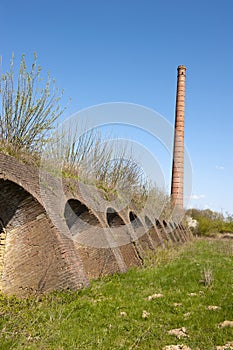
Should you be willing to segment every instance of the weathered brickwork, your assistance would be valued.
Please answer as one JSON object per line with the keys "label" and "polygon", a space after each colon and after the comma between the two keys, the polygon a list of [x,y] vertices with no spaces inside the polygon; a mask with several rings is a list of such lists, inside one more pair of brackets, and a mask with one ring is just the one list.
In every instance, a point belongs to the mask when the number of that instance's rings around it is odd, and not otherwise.
{"label": "weathered brickwork", "polygon": [[[54,289],[77,288],[77,282],[81,286],[87,284],[87,279],[82,279],[74,268],[78,263],[78,256],[74,244],[70,241],[67,248],[64,239],[51,222],[42,206],[31,195],[18,185],[8,180],[0,180],[0,209],[1,217],[6,235],[4,258],[2,270],[1,286],[4,293],[22,295],[30,293],[28,292],[40,293],[44,291],[50,291]],[[74,267],[70,266],[72,259],[72,255],[75,255],[75,263]]]}
{"label": "weathered brickwork", "polygon": [[[166,242],[175,243],[182,243],[191,238],[190,234],[180,225],[159,220],[150,213],[146,215],[137,212],[136,208],[128,207],[120,210],[113,208],[104,200],[101,192],[97,191],[93,196],[93,200],[101,204],[103,211],[99,211],[94,207],[90,208],[91,198],[72,183],[72,192],[69,185],[64,184],[63,189],[66,195],[58,201],[53,190],[57,185],[57,178],[52,179],[52,188],[45,193],[46,199],[53,207],[53,217],[45,208],[40,190],[38,169],[22,163],[10,157],[0,154],[0,287],[3,292],[10,295],[24,296],[32,293],[36,294],[61,289],[76,289],[88,286],[90,279],[125,271],[130,267],[142,265],[146,252],[155,250],[159,246],[166,246]],[[71,239],[71,235],[75,238],[76,233],[78,239]]]}
{"label": "weathered brickwork", "polygon": [[172,178],[171,195],[174,203],[179,209],[183,210],[184,202],[183,204],[184,173],[184,127],[185,105],[185,95],[186,73],[186,66],[179,66],[177,70],[178,71],[177,82],[176,108],[175,117],[175,124],[174,147],[173,163]]}
{"label": "weathered brickwork", "polygon": [[2,224],[0,226],[0,291],[2,287],[2,276],[4,260],[5,254],[6,236],[6,231]]}

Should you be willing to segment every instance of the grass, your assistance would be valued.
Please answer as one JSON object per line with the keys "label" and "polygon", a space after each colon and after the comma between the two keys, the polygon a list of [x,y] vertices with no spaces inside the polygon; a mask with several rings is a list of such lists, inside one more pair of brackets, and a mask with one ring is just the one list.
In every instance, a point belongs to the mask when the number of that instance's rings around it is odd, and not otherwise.
{"label": "grass", "polygon": [[[37,298],[33,297],[22,300],[0,296],[0,335],[0,349],[56,350],[79,349],[160,349],[169,344],[185,344],[192,349],[207,350],[215,349],[216,345],[222,345],[233,340],[233,327],[218,328],[218,324],[226,320],[233,320],[233,271],[232,267],[233,257],[232,241],[199,239],[178,248],[165,249],[163,254],[159,251],[157,257],[152,257],[144,269],[131,269],[125,274],[119,274],[93,281],[90,288],[76,292],[57,292]],[[167,334],[170,329],[185,327],[188,337],[179,340],[173,335]],[[148,300],[148,296],[154,295],[159,292],[163,297]],[[215,310],[208,310],[208,306],[220,306]]]}

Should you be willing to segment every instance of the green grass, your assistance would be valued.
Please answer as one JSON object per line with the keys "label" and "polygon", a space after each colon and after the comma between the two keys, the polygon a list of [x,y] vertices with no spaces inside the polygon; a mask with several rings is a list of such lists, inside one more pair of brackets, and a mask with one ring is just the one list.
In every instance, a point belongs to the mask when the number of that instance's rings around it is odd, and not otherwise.
{"label": "green grass", "polygon": [[[93,281],[90,288],[76,292],[59,292],[44,296],[39,299],[33,298],[22,300],[0,296],[0,349],[64,350],[71,349],[162,349],[165,345],[176,344],[185,344],[192,349],[207,350],[215,349],[216,345],[222,345],[233,340],[233,327],[219,328],[218,324],[226,320],[233,320],[233,252],[232,241],[216,240],[203,240],[194,241],[179,248],[161,252],[147,262],[147,267],[140,269],[133,269],[124,274],[119,274]],[[185,327],[189,337],[180,339],[167,333],[170,329]],[[163,297],[148,301],[147,297],[156,293],[162,293]],[[215,305],[221,308],[216,310],[207,310],[209,305]],[[145,309],[150,315],[143,319],[142,314]],[[211,275],[206,284],[204,272]],[[196,293],[192,297],[189,293]]]}

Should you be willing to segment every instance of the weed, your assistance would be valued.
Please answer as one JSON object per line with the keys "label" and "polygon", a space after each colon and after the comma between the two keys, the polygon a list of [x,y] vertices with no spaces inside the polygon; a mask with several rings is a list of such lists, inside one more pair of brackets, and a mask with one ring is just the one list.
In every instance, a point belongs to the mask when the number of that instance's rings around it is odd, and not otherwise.
{"label": "weed", "polygon": [[213,280],[213,276],[212,269],[208,267],[205,267],[202,272],[201,277],[201,281],[199,282],[203,283],[206,286],[210,286],[212,284]]}

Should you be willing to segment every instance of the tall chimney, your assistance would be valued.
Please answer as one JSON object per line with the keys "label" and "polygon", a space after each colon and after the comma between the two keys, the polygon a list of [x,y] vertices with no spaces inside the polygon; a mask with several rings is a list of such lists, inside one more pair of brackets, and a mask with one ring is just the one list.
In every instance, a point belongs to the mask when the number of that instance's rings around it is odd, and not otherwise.
{"label": "tall chimney", "polygon": [[175,128],[174,139],[173,162],[172,177],[171,192],[171,196],[173,204],[177,207],[177,209],[183,210],[184,206],[184,128],[185,106],[185,93],[186,71],[186,67],[182,65],[177,68],[178,73],[177,80],[176,108],[175,117]]}

